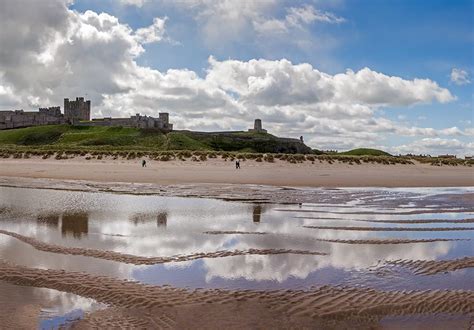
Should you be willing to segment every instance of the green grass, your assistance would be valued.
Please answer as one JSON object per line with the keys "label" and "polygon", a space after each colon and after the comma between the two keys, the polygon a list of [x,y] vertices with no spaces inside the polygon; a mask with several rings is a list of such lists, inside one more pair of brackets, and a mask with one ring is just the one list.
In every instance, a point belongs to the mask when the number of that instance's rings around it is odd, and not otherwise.
{"label": "green grass", "polygon": [[208,133],[185,131],[175,131],[165,134],[158,131],[132,128],[54,125],[0,131],[0,148],[16,149],[29,146],[44,150],[69,150],[73,149],[90,150],[110,150],[147,151],[180,150],[195,150],[274,153],[278,152],[293,153],[312,153],[311,149],[298,141],[279,138],[269,134],[261,133],[236,132],[218,133]]}
{"label": "green grass", "polygon": [[355,149],[348,151],[339,153],[337,153],[341,155],[358,156],[390,156],[392,155],[384,151],[376,149],[364,148],[357,148],[359,149]]}

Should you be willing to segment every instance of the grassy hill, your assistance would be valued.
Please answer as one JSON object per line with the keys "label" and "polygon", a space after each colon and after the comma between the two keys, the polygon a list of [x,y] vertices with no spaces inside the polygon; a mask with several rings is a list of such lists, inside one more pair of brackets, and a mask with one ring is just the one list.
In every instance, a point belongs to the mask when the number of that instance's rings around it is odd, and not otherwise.
{"label": "grassy hill", "polygon": [[50,149],[112,150],[156,151],[169,150],[204,150],[273,153],[312,153],[311,149],[296,139],[279,138],[267,133],[233,132],[204,132],[176,131],[166,134],[152,130],[118,127],[96,127],[82,126],[52,125],[0,131],[0,147],[20,149],[25,148]]}
{"label": "grassy hill", "polygon": [[364,148],[357,148],[359,149],[355,149],[345,152],[337,153],[341,155],[360,156],[390,156],[392,155],[384,151],[376,149]]}

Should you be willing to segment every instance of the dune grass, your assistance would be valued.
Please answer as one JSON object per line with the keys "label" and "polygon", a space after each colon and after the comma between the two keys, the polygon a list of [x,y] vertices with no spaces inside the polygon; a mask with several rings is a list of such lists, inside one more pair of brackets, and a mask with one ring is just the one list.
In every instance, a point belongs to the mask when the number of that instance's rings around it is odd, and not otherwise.
{"label": "dune grass", "polygon": [[[410,165],[415,162],[426,163],[435,166],[474,166],[474,160],[451,159],[416,157],[396,157],[382,151],[373,149],[356,149],[345,153],[325,154],[312,150],[295,140],[283,139],[267,134],[242,132],[208,133],[184,131],[174,131],[167,134],[151,130],[117,127],[98,127],[53,125],[0,131],[0,158],[29,158],[34,157],[62,159],[81,157],[88,159],[133,159],[145,157],[159,161],[169,161],[174,160],[199,162],[217,158],[227,161],[233,161],[237,159],[269,163],[283,161],[295,164],[308,162],[313,163],[338,163],[350,165],[373,164],[393,165],[398,164]],[[298,153],[299,149],[306,153]]]}

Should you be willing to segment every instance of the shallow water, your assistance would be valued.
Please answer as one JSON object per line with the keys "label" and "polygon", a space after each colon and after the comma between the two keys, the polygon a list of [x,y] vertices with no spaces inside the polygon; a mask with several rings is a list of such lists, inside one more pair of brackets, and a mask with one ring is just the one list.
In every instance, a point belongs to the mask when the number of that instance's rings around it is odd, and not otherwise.
{"label": "shallow water", "polygon": [[[149,265],[136,265],[78,255],[70,255],[40,251],[14,237],[0,234],[0,259],[30,267],[81,271],[135,280],[145,283],[190,288],[273,289],[302,289],[329,284],[334,285],[370,287],[384,290],[417,289],[474,289],[473,270],[468,268],[434,275],[415,275],[414,271],[403,267],[384,267],[384,272],[378,271],[389,260],[444,260],[472,256],[474,249],[474,222],[452,223],[458,219],[474,219],[474,201],[458,197],[474,193],[473,188],[387,189],[352,189],[320,190],[325,202],[290,205],[258,204],[194,198],[122,195],[110,193],[77,192],[0,187],[0,229],[34,238],[42,242],[62,246],[112,251],[139,256],[160,257],[230,250],[262,249],[271,252],[265,255],[241,255],[212,258],[201,257],[195,260]],[[350,244],[325,240],[369,240],[373,239],[464,239],[453,241],[442,241],[396,244]],[[320,252],[328,255],[270,254],[275,249],[286,249]],[[421,220],[438,220],[432,223],[385,223],[376,221],[414,221]],[[81,317],[72,309],[62,313],[52,313],[58,317]],[[335,227],[366,227],[372,230],[339,230]],[[307,228],[303,226],[332,227],[328,228]],[[415,227],[424,231],[406,231]],[[326,203],[329,198],[338,202]]]}

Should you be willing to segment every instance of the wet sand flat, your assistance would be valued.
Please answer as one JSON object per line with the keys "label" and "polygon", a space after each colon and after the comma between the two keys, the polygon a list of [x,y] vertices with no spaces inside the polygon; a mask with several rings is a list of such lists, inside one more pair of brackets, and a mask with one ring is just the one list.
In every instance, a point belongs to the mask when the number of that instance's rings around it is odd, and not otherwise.
{"label": "wet sand flat", "polygon": [[[7,293],[0,303],[6,306],[0,313],[0,324],[26,328],[71,327],[80,329],[101,328],[328,328],[392,328],[428,325],[432,328],[469,328],[473,312],[474,242],[472,234],[474,188],[305,188],[234,185],[209,186],[108,183],[39,179],[11,179],[0,181],[0,290]],[[11,310],[25,311],[12,318],[9,314]]]}
{"label": "wet sand flat", "polygon": [[0,176],[15,177],[62,179],[108,182],[152,183],[168,185],[173,184],[202,183],[237,184],[254,184],[282,186],[331,187],[365,187],[369,186],[394,187],[411,187],[474,186],[474,168],[463,166],[433,166],[425,164],[407,165],[382,165],[366,164],[358,165],[317,163],[291,164],[280,161],[273,163],[260,163],[249,160],[242,162],[242,167],[240,171],[235,170],[232,162],[226,162],[222,160],[209,160],[204,162],[178,161],[163,162],[149,161],[147,168],[141,168],[140,161],[96,160],[72,159],[68,160],[14,159],[0,160]]}

